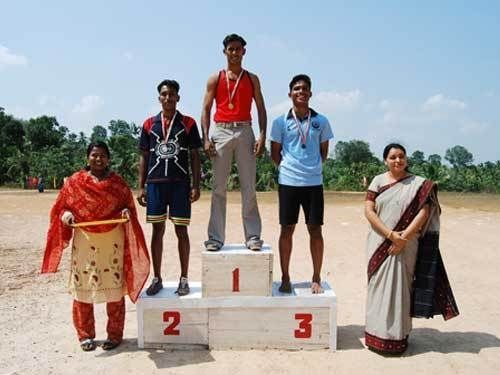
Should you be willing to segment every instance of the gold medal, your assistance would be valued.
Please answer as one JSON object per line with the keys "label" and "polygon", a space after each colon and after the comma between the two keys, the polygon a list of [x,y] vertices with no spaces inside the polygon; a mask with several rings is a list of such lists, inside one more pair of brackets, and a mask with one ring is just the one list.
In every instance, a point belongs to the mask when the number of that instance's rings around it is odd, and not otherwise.
{"label": "gold medal", "polygon": [[227,86],[229,102],[228,106],[229,110],[233,110],[234,109],[234,105],[232,102],[241,79],[244,72],[243,68],[238,76],[235,84],[232,91],[230,90],[229,79],[227,72],[226,70],[225,74],[226,82]]}

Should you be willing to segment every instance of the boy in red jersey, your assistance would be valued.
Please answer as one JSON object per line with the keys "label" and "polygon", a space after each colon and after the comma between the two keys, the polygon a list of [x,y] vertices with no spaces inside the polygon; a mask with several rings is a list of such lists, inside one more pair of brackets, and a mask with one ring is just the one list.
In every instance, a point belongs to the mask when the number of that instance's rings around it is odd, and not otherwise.
{"label": "boy in red jersey", "polygon": [[200,168],[199,149],[201,145],[201,139],[194,119],[179,112],[176,108],[179,98],[179,84],[173,80],[164,80],[158,86],[159,100],[162,106],[162,111],[157,115],[147,119],[142,128],[140,141],[139,184],[138,202],[143,206],[147,206],[147,222],[153,225],[151,248],[154,276],[153,280],[146,292],[149,295],[155,295],[162,289],[161,266],[164,233],[168,206],[168,216],[175,226],[175,231],[178,241],[178,249],[181,267],[181,275],[177,292],[181,296],[189,293],[188,276],[188,271],[190,244],[187,228],[190,222],[191,210],[191,203],[199,199]]}
{"label": "boy in red jersey", "polygon": [[[242,64],[246,42],[242,37],[236,34],[230,34],[223,39],[224,51],[227,61],[227,68],[209,77],[203,104],[201,122],[204,139],[204,149],[212,161],[214,177],[214,185],[212,190],[211,211],[208,229],[208,239],[205,243],[206,249],[210,251],[217,251],[224,245],[225,239],[227,181],[233,157],[235,157],[238,169],[242,201],[242,214],[246,246],[252,250],[260,250],[262,246],[261,233],[261,220],[257,205],[255,185],[256,171],[256,158],[264,152],[266,135],[267,115],[258,77],[254,74],[243,69]],[[253,100],[257,109],[260,134],[256,141],[251,122],[251,108]],[[211,111],[215,99],[216,111],[214,117],[215,126],[209,139],[209,134]]]}

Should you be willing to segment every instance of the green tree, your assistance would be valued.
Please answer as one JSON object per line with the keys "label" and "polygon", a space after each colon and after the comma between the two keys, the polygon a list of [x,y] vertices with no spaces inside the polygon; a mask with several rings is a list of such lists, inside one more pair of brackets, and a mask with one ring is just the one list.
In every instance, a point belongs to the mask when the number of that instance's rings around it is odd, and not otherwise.
{"label": "green tree", "polygon": [[97,125],[93,127],[92,132],[90,137],[90,141],[93,142],[101,141],[106,142],[107,140],[107,132],[106,128],[100,125]]}
{"label": "green tree", "polygon": [[427,160],[429,164],[436,166],[441,166],[442,159],[440,155],[436,154],[430,154]]}
{"label": "green tree", "polygon": [[413,165],[421,165],[425,163],[425,157],[423,152],[419,150],[417,150],[413,152],[409,159],[410,159],[410,163]]}
{"label": "green tree", "polygon": [[57,147],[61,146],[64,141],[65,136],[69,133],[67,127],[60,126],[55,117],[43,116],[30,119],[25,125],[25,130],[26,142],[30,147],[32,151],[42,151],[47,148],[53,146]]}
{"label": "green tree", "polygon": [[345,165],[350,165],[354,163],[367,163],[373,161],[374,157],[367,142],[359,140],[352,140],[347,142],[341,141],[337,142],[334,151],[336,161],[337,160]]}
{"label": "green tree", "polygon": [[464,146],[457,145],[449,149],[447,149],[445,153],[445,159],[455,168],[465,167],[471,165],[473,161],[473,156]]}
{"label": "green tree", "polygon": [[25,135],[22,121],[19,120],[10,115],[5,114],[3,108],[1,108],[0,113],[0,184],[3,184],[13,179],[17,182],[23,178],[22,173],[26,168],[26,164],[23,160],[15,158],[22,158],[23,154],[24,135]]}
{"label": "green tree", "polygon": [[128,183],[130,185],[134,187],[137,185],[138,162],[139,158],[138,141],[140,130],[134,123],[128,123],[123,120],[111,120],[108,127],[110,134],[108,142],[111,153],[111,168],[123,177]]}

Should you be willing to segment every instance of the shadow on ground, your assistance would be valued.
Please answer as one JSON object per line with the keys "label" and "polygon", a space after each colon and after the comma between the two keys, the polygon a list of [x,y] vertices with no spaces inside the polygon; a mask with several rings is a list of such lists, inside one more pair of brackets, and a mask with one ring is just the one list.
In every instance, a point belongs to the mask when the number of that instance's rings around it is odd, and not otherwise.
{"label": "shadow on ground", "polygon": [[[139,349],[137,345],[137,340],[133,339],[125,339],[120,346],[113,350],[97,355],[97,357],[110,357],[122,353],[144,351],[149,353],[149,357],[155,364],[158,369],[184,366],[194,364],[213,362],[215,361],[210,352],[205,346],[195,347],[186,347],[182,349],[161,348],[153,349]],[[102,345],[102,342],[97,343]]]}
{"label": "shadow on ground", "polygon": [[416,355],[428,352],[451,353],[479,353],[482,349],[489,348],[495,348],[500,347],[500,339],[493,334],[482,332],[442,332],[438,330],[429,328],[417,328],[412,331],[409,340],[410,344],[405,356],[409,356]]}
{"label": "shadow on ground", "polygon": [[[428,328],[416,328],[411,333],[409,339],[409,347],[403,356],[412,356],[430,352],[447,353],[479,353],[482,349],[500,347],[500,339],[493,334],[482,332],[442,332],[436,329]],[[337,350],[355,350],[364,348],[364,326],[360,325],[347,325],[345,326],[339,326],[337,334],[338,341]]]}

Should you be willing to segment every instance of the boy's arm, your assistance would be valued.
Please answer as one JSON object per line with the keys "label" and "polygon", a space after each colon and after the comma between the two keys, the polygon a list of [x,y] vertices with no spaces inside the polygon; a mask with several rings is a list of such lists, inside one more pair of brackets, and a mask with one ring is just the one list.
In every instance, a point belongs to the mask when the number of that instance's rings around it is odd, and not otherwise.
{"label": "boy's arm", "polygon": [[190,154],[190,158],[192,177],[192,186],[191,190],[190,195],[191,202],[194,202],[198,200],[200,196],[200,189],[201,167],[199,151],[196,147],[195,149],[191,149]]}

